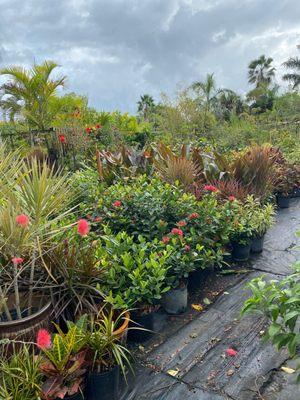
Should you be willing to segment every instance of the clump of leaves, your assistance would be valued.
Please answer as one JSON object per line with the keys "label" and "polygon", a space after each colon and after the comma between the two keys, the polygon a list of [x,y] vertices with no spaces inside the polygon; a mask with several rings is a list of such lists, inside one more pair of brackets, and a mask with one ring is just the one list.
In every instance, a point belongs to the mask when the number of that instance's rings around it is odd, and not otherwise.
{"label": "clump of leaves", "polygon": [[[245,301],[244,306],[242,310],[242,314],[249,313],[259,313],[265,315],[271,323],[266,333],[266,339],[270,340],[275,346],[277,351],[286,346],[291,357],[295,357],[297,347],[300,342],[300,338],[299,327],[297,323],[300,319],[300,261],[293,266],[294,273],[280,281],[276,280],[266,281],[263,276],[254,279],[247,285],[252,293],[251,297]],[[300,370],[300,363],[296,369]],[[300,373],[297,378],[300,380]]]}

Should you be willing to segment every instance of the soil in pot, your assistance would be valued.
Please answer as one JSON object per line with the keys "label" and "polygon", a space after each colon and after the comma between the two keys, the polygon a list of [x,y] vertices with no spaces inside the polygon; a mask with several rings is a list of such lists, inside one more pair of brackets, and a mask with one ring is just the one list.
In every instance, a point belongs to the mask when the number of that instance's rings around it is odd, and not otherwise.
{"label": "soil in pot", "polygon": [[256,253],[261,253],[263,250],[264,239],[264,235],[260,237],[255,237],[252,239],[251,246],[251,252]]}
{"label": "soil in pot", "polygon": [[285,196],[281,195],[278,194],[276,198],[277,200],[277,204],[279,208],[289,208],[290,202],[290,198],[289,196]]}
{"label": "soil in pot", "polygon": [[153,311],[145,314],[141,314],[137,311],[131,312],[131,322],[130,320],[127,336],[128,341],[133,342],[140,343],[150,339],[154,332],[154,318],[155,312]]}
{"label": "soil in pot", "polygon": [[188,295],[187,284],[183,284],[176,289],[172,289],[163,295],[162,301],[162,305],[165,310],[168,314],[180,314],[185,312],[187,308],[187,303]]}
{"label": "soil in pot", "polygon": [[244,244],[236,243],[238,242],[233,242],[232,245],[232,256],[235,261],[245,261],[249,259],[250,253],[251,243]]}
{"label": "soil in pot", "polygon": [[86,387],[85,400],[118,400],[119,385],[120,371],[118,365],[111,370],[103,373],[91,372],[87,375],[86,382]]}

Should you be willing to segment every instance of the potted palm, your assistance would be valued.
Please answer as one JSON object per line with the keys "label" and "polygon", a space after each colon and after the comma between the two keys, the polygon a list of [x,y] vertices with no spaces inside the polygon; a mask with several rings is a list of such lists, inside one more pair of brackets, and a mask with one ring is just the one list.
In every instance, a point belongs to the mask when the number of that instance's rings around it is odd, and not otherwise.
{"label": "potted palm", "polygon": [[[87,347],[89,366],[86,382],[86,400],[117,400],[119,392],[119,383],[120,371],[126,377],[126,367],[130,365],[130,353],[115,333],[117,322],[112,309],[108,313],[101,310],[99,314],[91,320],[87,327],[86,333]],[[121,313],[120,318],[123,317]]]}

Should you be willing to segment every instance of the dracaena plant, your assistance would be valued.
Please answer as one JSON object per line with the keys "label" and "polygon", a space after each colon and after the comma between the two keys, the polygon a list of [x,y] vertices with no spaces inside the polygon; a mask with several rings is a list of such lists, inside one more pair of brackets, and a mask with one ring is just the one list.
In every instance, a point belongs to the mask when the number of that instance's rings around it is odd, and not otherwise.
{"label": "dracaena plant", "polygon": [[82,385],[84,380],[84,376],[86,372],[86,349],[84,349],[86,342],[86,338],[83,332],[81,325],[74,325],[68,329],[67,333],[63,333],[57,325],[58,333],[54,334],[52,339],[47,330],[39,330],[37,338],[37,345],[40,349],[42,353],[42,360],[40,365],[40,369],[45,378],[42,387],[42,394],[41,396],[43,400],[54,400],[58,398],[62,399],[69,395],[70,396],[77,393],[82,390]]}

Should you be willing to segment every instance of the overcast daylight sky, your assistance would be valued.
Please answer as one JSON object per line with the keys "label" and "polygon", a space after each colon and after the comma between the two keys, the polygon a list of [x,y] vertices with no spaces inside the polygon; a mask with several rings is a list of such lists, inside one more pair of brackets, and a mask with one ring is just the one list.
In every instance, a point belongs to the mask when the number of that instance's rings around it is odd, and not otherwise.
{"label": "overcast daylight sky", "polygon": [[279,82],[282,69],[281,63],[290,56],[300,55],[296,47],[300,42],[300,0],[0,0],[0,67],[15,64],[29,65],[49,58],[62,65],[59,72],[68,76],[67,90],[88,96],[90,104],[98,109],[136,112],[136,103],[141,93],[150,93],[157,101],[161,92],[174,93],[179,84],[189,84],[194,81],[203,79],[207,73],[214,72],[219,87],[231,88],[242,94],[249,89],[247,82],[247,65],[250,60],[262,54],[273,57]]}

